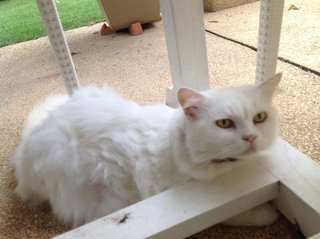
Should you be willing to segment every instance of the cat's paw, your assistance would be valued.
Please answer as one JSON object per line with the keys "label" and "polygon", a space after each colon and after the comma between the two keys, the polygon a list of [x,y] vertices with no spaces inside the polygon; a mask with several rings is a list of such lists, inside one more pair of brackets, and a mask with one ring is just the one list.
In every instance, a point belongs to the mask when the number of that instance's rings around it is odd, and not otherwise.
{"label": "cat's paw", "polygon": [[222,223],[224,224],[234,226],[262,226],[269,225],[275,222],[277,219],[279,215],[277,211],[268,203],[259,206],[241,214],[227,220]]}

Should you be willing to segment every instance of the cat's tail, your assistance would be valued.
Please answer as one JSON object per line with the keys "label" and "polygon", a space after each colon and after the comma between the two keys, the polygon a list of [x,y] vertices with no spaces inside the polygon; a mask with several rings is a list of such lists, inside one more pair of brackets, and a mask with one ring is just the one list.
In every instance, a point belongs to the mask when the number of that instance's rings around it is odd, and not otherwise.
{"label": "cat's tail", "polygon": [[23,137],[27,136],[32,129],[38,125],[48,116],[49,112],[54,110],[55,109],[59,106],[65,103],[69,97],[66,95],[52,95],[48,97],[44,100],[44,101],[34,107],[34,108],[29,115],[25,123],[22,133],[22,137]]}

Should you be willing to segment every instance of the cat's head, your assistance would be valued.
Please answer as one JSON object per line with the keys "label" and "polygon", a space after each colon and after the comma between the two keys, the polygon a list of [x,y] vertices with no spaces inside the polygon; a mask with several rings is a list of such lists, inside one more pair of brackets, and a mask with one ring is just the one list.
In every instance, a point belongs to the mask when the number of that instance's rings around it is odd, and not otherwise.
{"label": "cat's head", "polygon": [[201,93],[185,88],[180,89],[178,93],[178,99],[184,113],[183,140],[188,156],[188,161],[178,160],[178,165],[182,171],[197,179],[209,180],[228,170],[263,150],[267,149],[273,142],[277,135],[277,114],[272,105],[272,97],[281,79],[281,74],[277,74],[264,82],[256,85],[203,91]]}

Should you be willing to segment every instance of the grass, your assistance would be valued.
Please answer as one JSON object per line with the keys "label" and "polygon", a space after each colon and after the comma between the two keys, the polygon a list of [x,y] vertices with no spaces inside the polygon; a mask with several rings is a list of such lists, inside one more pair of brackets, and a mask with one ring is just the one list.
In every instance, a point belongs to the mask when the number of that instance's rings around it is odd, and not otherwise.
{"label": "grass", "polygon": [[[0,0],[0,47],[24,41],[35,39],[42,36],[45,36],[46,34],[35,0]],[[56,2],[60,17],[64,30],[71,29],[86,25],[91,22],[99,22],[103,21],[103,15],[96,0],[57,0]]]}

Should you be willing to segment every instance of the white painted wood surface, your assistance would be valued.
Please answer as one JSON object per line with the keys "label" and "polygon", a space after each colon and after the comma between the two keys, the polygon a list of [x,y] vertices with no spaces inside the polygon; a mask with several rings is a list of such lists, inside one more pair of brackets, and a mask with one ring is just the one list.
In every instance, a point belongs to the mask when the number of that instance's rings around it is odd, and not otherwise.
{"label": "white painted wood surface", "polygon": [[307,238],[310,239],[320,239],[320,233],[319,233],[315,235],[312,235],[314,236]]}
{"label": "white painted wood surface", "polygon": [[[192,181],[183,184],[107,216],[66,233],[55,238],[58,239],[85,238],[89,239],[98,238],[128,238],[132,239],[139,238],[183,238],[245,211],[251,208],[277,197],[278,193],[278,180],[274,177],[256,162],[252,161],[239,167],[236,172],[236,176],[231,172],[224,175],[220,178],[209,183],[204,183]],[[119,223],[125,216],[129,217],[123,223]]]}
{"label": "white painted wood surface", "polygon": [[260,0],[260,11],[259,30],[258,43],[256,73],[256,83],[263,81],[268,79],[274,75],[276,71],[278,52],[280,38],[282,19],[283,14],[284,0]]}
{"label": "white painted wood surface", "polygon": [[167,89],[167,104],[173,107],[177,105],[176,91],[182,86],[189,87],[198,90],[204,90],[209,88],[209,80],[206,45],[205,36],[203,14],[203,5],[202,0],[161,0],[160,3],[166,40],[170,64],[171,73],[173,85]]}
{"label": "white painted wood surface", "polygon": [[[276,197],[274,201],[281,212],[293,223],[297,223],[305,236],[317,238],[315,235],[320,232],[320,166],[316,163],[280,138],[272,149],[261,158],[240,167],[237,171],[237,178],[231,177],[227,174],[217,180],[210,183],[189,182],[138,203],[62,235],[58,236],[59,239],[76,238],[101,238],[104,234],[111,238],[183,238],[249,209],[264,202]],[[128,213],[128,219],[123,223],[118,222]],[[221,187],[222,181],[225,186]]]}
{"label": "white painted wood surface", "polygon": [[281,182],[279,196],[275,201],[277,208],[293,223],[297,223],[305,236],[311,236],[320,232],[320,165],[315,162],[280,138],[275,145],[266,156],[270,160],[262,160],[258,162],[267,169]]}
{"label": "white painted wood surface", "polygon": [[41,17],[46,29],[48,36],[59,66],[61,73],[63,77],[66,89],[69,95],[75,90],[79,88],[79,84],[73,61],[68,46],[63,30],[62,26],[56,6],[56,5],[54,0],[36,0],[40,13]]}

